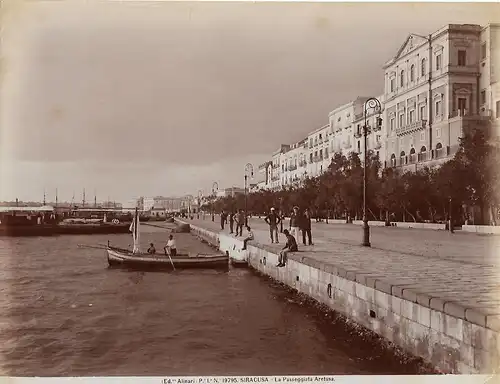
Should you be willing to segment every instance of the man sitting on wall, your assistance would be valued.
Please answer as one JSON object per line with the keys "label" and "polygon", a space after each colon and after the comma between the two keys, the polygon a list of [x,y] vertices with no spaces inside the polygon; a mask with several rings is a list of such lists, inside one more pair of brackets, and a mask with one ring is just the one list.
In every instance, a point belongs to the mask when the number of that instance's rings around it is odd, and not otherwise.
{"label": "man sitting on wall", "polygon": [[247,244],[247,242],[254,239],[254,235],[250,227],[247,224],[246,228],[247,230],[247,234],[245,239],[243,241],[243,245],[244,243],[242,250],[246,250]]}
{"label": "man sitting on wall", "polygon": [[287,256],[289,252],[294,252],[298,251],[297,243],[295,238],[290,233],[286,228],[283,232],[285,235],[287,239],[287,241],[284,248],[280,251],[277,267],[283,267],[286,265],[287,261]]}

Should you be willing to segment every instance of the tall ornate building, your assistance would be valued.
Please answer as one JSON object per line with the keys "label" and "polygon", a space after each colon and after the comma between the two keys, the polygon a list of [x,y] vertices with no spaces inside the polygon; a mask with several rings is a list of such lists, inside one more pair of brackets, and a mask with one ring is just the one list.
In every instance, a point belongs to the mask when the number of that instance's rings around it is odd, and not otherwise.
{"label": "tall ornate building", "polygon": [[476,25],[448,25],[428,36],[410,34],[395,56],[385,66],[385,119],[387,123],[386,156],[386,166],[403,167],[407,169],[416,169],[420,166],[431,166],[444,162],[455,154],[459,146],[459,140],[465,130],[474,125],[484,124],[486,119],[479,114],[479,106],[480,44],[481,27]]}

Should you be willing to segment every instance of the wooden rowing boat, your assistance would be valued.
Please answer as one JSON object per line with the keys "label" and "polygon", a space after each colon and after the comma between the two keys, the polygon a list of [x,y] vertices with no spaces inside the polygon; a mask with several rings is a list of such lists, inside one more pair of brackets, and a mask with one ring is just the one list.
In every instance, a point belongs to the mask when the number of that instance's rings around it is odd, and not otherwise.
{"label": "wooden rowing boat", "polygon": [[107,253],[108,263],[111,266],[119,266],[146,269],[153,269],[192,268],[228,268],[229,256],[222,254],[206,255],[196,254],[198,255],[179,254],[175,256],[153,255],[145,253],[134,253],[130,251],[116,248],[110,246],[106,249]]}
{"label": "wooden rowing boat", "polygon": [[197,255],[179,254],[175,255],[177,256],[145,253],[139,250],[139,239],[140,229],[139,231],[140,222],[137,207],[136,209],[134,219],[129,229],[133,235],[133,251],[129,250],[110,246],[109,241],[106,248],[108,263],[111,266],[122,266],[132,268],[151,269],[155,270],[162,269],[193,268],[229,268],[229,256],[220,253],[209,255],[195,254]]}

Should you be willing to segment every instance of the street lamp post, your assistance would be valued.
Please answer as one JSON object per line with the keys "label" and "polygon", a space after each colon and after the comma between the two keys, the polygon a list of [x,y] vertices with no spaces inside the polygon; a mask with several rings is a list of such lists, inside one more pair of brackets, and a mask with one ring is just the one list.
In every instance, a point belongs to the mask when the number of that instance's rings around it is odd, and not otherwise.
{"label": "street lamp post", "polygon": [[251,163],[247,163],[245,166],[244,182],[245,198],[245,225],[248,225],[247,203],[247,185],[248,173],[250,173],[250,177],[253,178],[254,170],[253,166]]}
{"label": "street lamp post", "polygon": [[363,128],[364,144],[364,155],[363,178],[363,238],[362,245],[369,247],[371,246],[370,241],[370,231],[368,223],[367,210],[367,137],[369,129],[367,119],[367,112],[368,108],[378,112],[378,115],[376,119],[376,124],[381,126],[382,120],[380,117],[381,107],[380,101],[376,98],[369,98],[364,105],[364,124]]}
{"label": "street lamp post", "polygon": [[215,196],[216,189],[217,191],[219,187],[217,182],[214,182],[212,186],[212,220],[214,223],[215,219],[214,206],[214,202],[216,195]]}

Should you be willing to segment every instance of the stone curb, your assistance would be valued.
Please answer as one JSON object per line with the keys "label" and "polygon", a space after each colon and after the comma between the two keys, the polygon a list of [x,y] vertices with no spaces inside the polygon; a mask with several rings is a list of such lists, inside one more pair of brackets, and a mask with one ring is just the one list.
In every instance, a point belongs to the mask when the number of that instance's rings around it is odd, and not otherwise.
{"label": "stone curb", "polygon": [[[409,284],[403,280],[399,283],[390,282],[383,280],[371,273],[354,270],[350,270],[327,263],[306,255],[300,255],[300,251],[297,253],[289,256],[289,260],[293,260],[299,262],[317,269],[349,280],[402,299],[413,302],[428,308],[439,311],[454,317],[469,321],[471,323],[500,332],[500,314],[489,314],[477,308],[470,308],[450,300],[437,297],[433,297],[427,294],[419,292],[412,287],[416,284]],[[277,251],[256,242],[251,245],[261,248],[269,252],[274,253]],[[193,227],[213,232],[212,230],[190,225]],[[179,222],[184,223],[180,219]]]}

